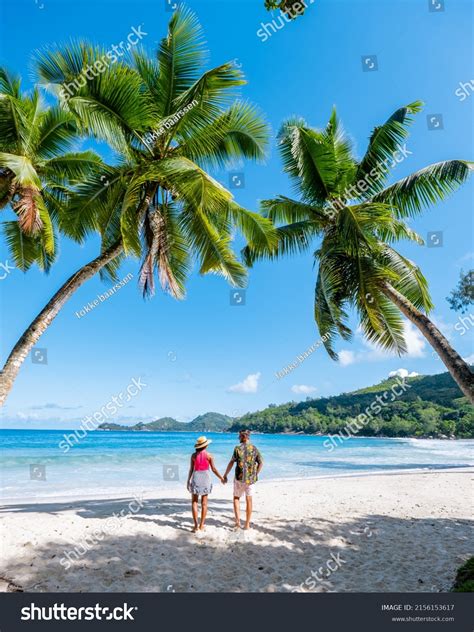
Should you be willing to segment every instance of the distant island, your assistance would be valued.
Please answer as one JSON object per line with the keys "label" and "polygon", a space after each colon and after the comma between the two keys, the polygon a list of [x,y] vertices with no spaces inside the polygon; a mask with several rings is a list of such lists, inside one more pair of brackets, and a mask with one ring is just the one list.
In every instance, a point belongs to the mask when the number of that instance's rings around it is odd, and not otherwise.
{"label": "distant island", "polygon": [[120,431],[170,432],[177,432],[181,431],[190,432],[224,432],[229,430],[235,419],[219,413],[209,412],[197,417],[192,422],[180,422],[170,417],[164,417],[148,423],[138,423],[132,426],[125,426],[114,423],[103,423],[98,428],[99,430]]}
{"label": "distant island", "polygon": [[[474,438],[474,408],[469,404],[448,372],[439,375],[404,378],[408,387],[403,394],[391,401],[391,389],[397,385],[397,378],[390,378],[376,385],[346,394],[322,398],[308,398],[303,402],[291,402],[280,405],[271,404],[265,409],[235,418],[212,412],[199,416],[190,422],[180,422],[168,416],[148,423],[141,423],[131,426],[108,423],[101,424],[98,429],[108,431],[175,432],[179,431],[194,432],[235,432],[244,427],[263,433],[335,434],[344,430],[350,422],[369,409],[373,411],[379,401],[379,411],[371,416],[357,434],[365,436],[392,437]],[[386,397],[383,393],[390,393],[390,397]]]}

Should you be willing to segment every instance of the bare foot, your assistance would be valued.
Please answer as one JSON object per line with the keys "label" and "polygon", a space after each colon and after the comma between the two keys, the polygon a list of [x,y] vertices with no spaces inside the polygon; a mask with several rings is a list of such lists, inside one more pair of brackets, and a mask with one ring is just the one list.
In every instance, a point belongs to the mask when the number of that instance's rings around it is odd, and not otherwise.
{"label": "bare foot", "polygon": [[250,524],[245,524],[244,529],[245,530],[250,530],[251,528]]}
{"label": "bare foot", "polygon": [[192,530],[193,533],[196,533],[198,530],[199,529],[197,525],[195,525]]}
{"label": "bare foot", "polygon": [[241,529],[241,527],[240,523],[235,523],[234,528],[234,529],[239,530]]}
{"label": "bare foot", "polygon": [[202,524],[199,528],[200,531],[205,531],[206,529],[207,528],[203,525]]}

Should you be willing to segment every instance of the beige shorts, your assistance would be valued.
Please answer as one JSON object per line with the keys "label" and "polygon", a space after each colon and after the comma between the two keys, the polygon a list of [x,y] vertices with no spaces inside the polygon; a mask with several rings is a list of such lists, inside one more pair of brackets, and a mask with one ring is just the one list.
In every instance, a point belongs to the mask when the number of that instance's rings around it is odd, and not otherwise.
{"label": "beige shorts", "polygon": [[235,498],[236,497],[240,498],[244,495],[251,497],[253,493],[252,485],[244,483],[238,480],[234,480],[233,494]]}

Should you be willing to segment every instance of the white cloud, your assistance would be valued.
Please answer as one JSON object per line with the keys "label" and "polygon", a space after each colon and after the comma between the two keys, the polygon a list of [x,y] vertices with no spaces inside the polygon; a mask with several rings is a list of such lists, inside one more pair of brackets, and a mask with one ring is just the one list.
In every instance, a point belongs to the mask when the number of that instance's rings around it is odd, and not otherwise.
{"label": "white cloud", "polygon": [[15,415],[10,415],[10,419],[17,419],[23,421],[31,420],[35,420],[39,419],[39,415],[35,414],[37,413],[28,414],[22,411],[18,411]]}
{"label": "white cloud", "polygon": [[[409,321],[404,319],[403,323],[404,327],[404,335],[407,351],[404,357],[410,357],[415,358],[424,357],[424,350],[427,344],[425,339],[419,330]],[[364,339],[363,342],[369,352],[364,355],[359,353],[360,359],[364,359],[373,361],[382,360],[392,357],[397,357],[396,353],[386,351],[376,345],[375,344]],[[359,329],[359,334],[362,335]]]}
{"label": "white cloud", "polygon": [[82,408],[82,406],[64,406],[54,403],[45,403],[47,404],[31,406],[29,410],[76,410]]}
{"label": "white cloud", "polygon": [[435,325],[448,340],[448,341],[452,341],[455,335],[454,324],[450,322],[446,322],[442,316],[438,316],[433,313],[430,317],[432,321]]}
{"label": "white cloud", "polygon": [[404,334],[405,339],[407,348],[407,357],[417,358],[425,356],[424,350],[427,343],[425,339],[419,330],[409,321],[405,321]]}
{"label": "white cloud", "polygon": [[353,351],[347,350],[340,350],[342,351],[338,352],[339,359],[341,366],[348,366],[352,364],[357,361],[356,355]]}
{"label": "white cloud", "polygon": [[[365,339],[360,326],[357,330],[357,334],[365,348],[358,351],[342,350],[338,353],[341,366],[348,366],[355,363],[386,360],[397,356],[397,353],[388,352],[382,349],[375,344]],[[403,357],[416,358],[420,358],[425,356],[425,349],[427,342],[419,330],[408,320],[404,320],[404,335],[407,349],[407,353]]]}
{"label": "white cloud", "polygon": [[406,369],[402,368],[396,370],[389,373],[389,377],[399,377],[403,378],[410,377],[415,377],[419,375],[419,373],[415,372],[410,372]]}
{"label": "white cloud", "polygon": [[465,362],[471,365],[472,364],[474,364],[474,353],[462,359],[465,361]]}
{"label": "white cloud", "polygon": [[293,393],[302,394],[308,394],[313,393],[318,389],[315,387],[310,385],[306,385],[302,384],[303,385],[292,385],[291,389]]}
{"label": "white cloud", "polygon": [[258,384],[261,374],[260,372],[253,374],[249,374],[243,381],[229,387],[228,390],[229,392],[244,393],[256,393],[258,389]]}

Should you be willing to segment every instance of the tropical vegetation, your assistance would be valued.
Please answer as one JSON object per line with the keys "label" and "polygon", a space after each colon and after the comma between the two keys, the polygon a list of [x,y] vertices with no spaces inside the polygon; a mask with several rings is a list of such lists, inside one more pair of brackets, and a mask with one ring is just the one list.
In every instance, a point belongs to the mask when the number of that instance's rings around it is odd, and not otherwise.
{"label": "tropical vegetation", "polygon": [[213,412],[206,413],[189,422],[180,422],[170,417],[160,418],[148,423],[142,422],[127,426],[109,422],[100,425],[98,430],[145,432],[236,432],[243,428],[263,433],[336,434],[347,430],[348,425],[367,410],[374,411],[373,402],[377,403],[377,396],[381,397],[384,404],[378,413],[371,416],[359,431],[352,432],[363,436],[394,437],[474,438],[474,411],[448,372],[439,375],[405,378],[406,388],[400,397],[392,397],[392,387],[399,393],[400,381],[395,378],[390,378],[370,387],[331,397],[309,398],[301,402],[292,401],[281,405],[270,404],[267,408],[235,418]]}
{"label": "tropical vegetation", "polygon": [[82,182],[95,170],[101,170],[103,165],[101,158],[92,151],[78,152],[71,151],[78,137],[78,125],[73,115],[57,106],[47,107],[42,100],[38,89],[34,89],[30,95],[22,92],[20,79],[13,76],[5,68],[0,68],[0,209],[8,208],[13,211],[12,219],[2,222],[2,228],[15,266],[25,272],[35,263],[43,270],[49,270],[57,254],[57,219],[66,202],[69,189]]}
{"label": "tropical vegetation", "polygon": [[468,310],[469,306],[474,303],[474,270],[469,270],[466,274],[461,270],[457,287],[451,291],[450,295],[447,300],[452,310],[464,313]]}
{"label": "tropical vegetation", "polygon": [[360,415],[366,414],[366,410],[374,411],[373,403],[377,403],[377,396],[381,397],[385,405],[377,407],[381,410],[367,419],[359,430],[355,429],[350,433],[364,436],[391,437],[474,438],[474,409],[468,402],[449,373],[444,373],[439,375],[404,378],[408,387],[401,397],[392,398],[392,387],[397,387],[397,378],[392,378],[383,381],[379,384],[350,393],[314,399],[310,398],[302,402],[291,402],[280,405],[269,405],[266,409],[253,413],[249,413],[235,420],[229,430],[235,432],[242,428],[249,428],[258,432],[271,433],[338,434],[347,432],[348,425]]}
{"label": "tropical vegetation", "polygon": [[470,557],[457,571],[456,576],[452,589],[452,592],[474,592],[474,557]]}
{"label": "tropical vegetation", "polygon": [[[59,123],[47,146],[39,145],[39,159],[47,159],[49,149],[59,152],[66,145],[68,126],[89,138],[107,142],[116,157],[114,164],[101,166],[87,173],[71,166],[72,158],[64,155],[41,167],[46,178],[54,166],[53,191],[36,177],[18,149],[19,159],[0,158],[11,170],[3,176],[2,190],[5,197],[10,186],[23,187],[11,204],[19,216],[13,237],[8,233],[14,258],[21,263],[25,239],[35,239],[34,232],[53,232],[40,197],[47,197],[61,231],[81,244],[94,232],[101,237],[101,254],[72,275],[27,328],[12,351],[0,375],[0,404],[4,401],[26,356],[73,293],[96,273],[116,279],[117,269],[126,255],[141,258],[140,283],[144,295],[153,295],[156,275],[163,290],[180,299],[185,295],[185,282],[195,262],[201,274],[220,274],[236,287],[246,284],[246,269],[232,250],[233,230],[240,230],[253,246],[273,250],[277,236],[270,221],[236,204],[231,193],[208,173],[210,169],[221,168],[243,159],[262,160],[267,146],[267,126],[255,107],[238,99],[236,90],[246,83],[242,71],[231,62],[206,70],[206,52],[200,25],[192,12],[180,7],[171,18],[167,34],[153,58],[138,50],[130,60],[113,63],[89,78],[85,70],[108,58],[105,51],[82,41],[57,50],[47,49],[36,62],[40,82],[58,98],[60,104],[52,110]],[[2,128],[5,145],[25,143],[26,151],[36,151],[36,146],[23,129],[29,129],[27,117],[34,118],[33,104],[18,109],[18,89],[2,83]],[[71,188],[63,196],[61,177],[69,175]],[[99,159],[89,152],[85,156],[96,165]],[[19,116],[7,114],[14,105]],[[42,240],[52,250],[52,238]],[[39,239],[30,248],[41,248]]]}
{"label": "tropical vegetation", "polygon": [[148,423],[141,422],[130,426],[126,426],[115,423],[103,423],[98,428],[99,430],[120,431],[126,431],[165,432],[178,432],[182,431],[189,432],[223,432],[229,429],[233,421],[231,417],[219,413],[209,412],[195,418],[189,422],[180,422],[170,417],[164,417]]}
{"label": "tropical vegetation", "polygon": [[306,8],[306,0],[265,0],[265,8],[270,11],[277,9],[287,14],[291,19],[295,19],[298,15],[302,15]]}
{"label": "tropical vegetation", "polygon": [[337,336],[349,341],[353,333],[348,323],[350,309],[355,310],[363,333],[369,342],[398,355],[406,353],[403,315],[416,326],[438,354],[470,402],[474,404],[474,377],[468,365],[428,317],[433,306],[425,277],[418,266],[396,250],[392,244],[401,240],[408,240],[423,245],[422,239],[406,221],[419,215],[426,207],[444,199],[466,181],[474,163],[455,159],[430,165],[392,184],[386,185],[390,170],[402,156],[400,152],[408,135],[407,127],[423,105],[418,101],[396,110],[387,121],[373,130],[365,155],[360,160],[356,157],[350,139],[345,135],[334,108],[326,128],[320,130],[312,128],[301,118],[288,119],[282,126],[278,139],[284,169],[293,183],[298,199],[281,196],[263,201],[262,208],[265,215],[278,225],[279,244],[277,249],[256,248],[248,244],[244,251],[244,259],[249,266],[263,258],[274,259],[315,248],[314,257],[318,272],[315,286],[314,317],[326,349],[332,359],[338,360],[334,347]]}

